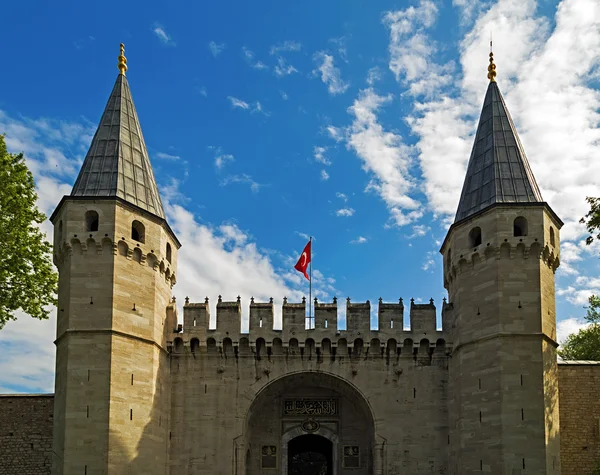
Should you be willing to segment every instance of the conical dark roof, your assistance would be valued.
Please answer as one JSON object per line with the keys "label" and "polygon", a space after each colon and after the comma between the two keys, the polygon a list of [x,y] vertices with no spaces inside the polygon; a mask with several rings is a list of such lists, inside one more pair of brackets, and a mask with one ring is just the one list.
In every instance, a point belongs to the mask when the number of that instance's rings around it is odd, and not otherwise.
{"label": "conical dark roof", "polygon": [[491,81],[487,90],[461,196],[456,215],[455,222],[460,221],[496,203],[510,203],[543,202],[542,198],[511,117],[496,82]]}
{"label": "conical dark roof", "polygon": [[128,82],[124,74],[119,74],[79,174],[70,196],[85,197],[118,197],[161,218],[165,218],[163,208],[139,122],[132,98]]}

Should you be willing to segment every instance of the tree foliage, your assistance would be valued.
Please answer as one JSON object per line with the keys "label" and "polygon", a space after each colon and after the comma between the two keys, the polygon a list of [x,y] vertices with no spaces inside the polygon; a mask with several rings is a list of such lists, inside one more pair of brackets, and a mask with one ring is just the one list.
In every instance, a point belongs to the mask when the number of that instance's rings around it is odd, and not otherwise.
{"label": "tree foliage", "polygon": [[587,328],[581,329],[578,333],[569,335],[563,344],[561,349],[558,350],[559,356],[564,360],[585,360],[600,361],[600,297],[592,295],[589,299],[589,305],[585,319],[590,324]]}
{"label": "tree foliage", "polygon": [[586,225],[586,228],[589,235],[586,239],[586,244],[590,244],[596,239],[600,239],[600,198],[586,197],[586,201],[590,204],[590,211],[584,217],[580,219],[580,223]]}
{"label": "tree foliage", "polygon": [[[600,296],[592,295],[589,299],[589,305],[585,319],[590,324],[587,328],[581,329],[578,333],[569,335],[559,351],[558,352],[561,358],[565,360],[591,360],[600,361]],[[586,229],[589,234],[585,241],[587,245],[592,244],[596,239],[600,240],[600,198],[587,197],[586,200],[590,206],[590,210],[584,217],[580,219],[580,223],[585,224]]]}
{"label": "tree foliage", "polygon": [[48,305],[56,305],[56,291],[58,279],[51,260],[51,246],[38,226],[47,218],[38,209],[36,205],[37,196],[33,177],[26,165],[23,154],[12,154],[8,153],[3,135],[0,135],[0,329],[10,320],[16,320],[16,311],[20,309],[36,319],[46,319],[49,315]]}

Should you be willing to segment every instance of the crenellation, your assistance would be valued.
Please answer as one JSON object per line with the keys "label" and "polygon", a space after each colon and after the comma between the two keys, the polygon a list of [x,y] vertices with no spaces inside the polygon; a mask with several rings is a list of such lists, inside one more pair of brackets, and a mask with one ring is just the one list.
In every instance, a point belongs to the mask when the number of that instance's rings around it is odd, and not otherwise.
{"label": "crenellation", "polygon": [[332,330],[337,330],[338,326],[337,319],[337,313],[338,309],[337,304],[337,300],[334,296],[333,303],[318,302],[315,298],[314,313],[314,327],[316,331],[322,330],[328,332]]}
{"label": "crenellation", "polygon": [[239,334],[241,330],[241,319],[242,315],[241,308],[241,299],[239,298],[235,301],[222,301],[222,298],[219,294],[216,310],[216,326],[215,331],[222,335],[230,335]]}
{"label": "crenellation", "polygon": [[255,302],[253,296],[251,299],[249,313],[249,331],[256,335],[261,335],[259,336],[267,335],[273,331],[274,319],[274,305],[272,297],[268,303],[263,303]]}
{"label": "crenellation", "polygon": [[404,329],[404,307],[403,300],[401,297],[398,303],[384,303],[380,297],[378,308],[378,330],[387,334],[394,334]]}
{"label": "crenellation", "polygon": [[352,303],[349,297],[346,301],[346,334],[349,342],[355,338],[369,333],[371,325],[371,307],[369,299],[363,303]]}
{"label": "crenellation", "polygon": [[411,298],[410,315],[410,327],[413,332],[419,334],[427,334],[436,331],[436,309],[432,298],[428,304],[416,304]]}

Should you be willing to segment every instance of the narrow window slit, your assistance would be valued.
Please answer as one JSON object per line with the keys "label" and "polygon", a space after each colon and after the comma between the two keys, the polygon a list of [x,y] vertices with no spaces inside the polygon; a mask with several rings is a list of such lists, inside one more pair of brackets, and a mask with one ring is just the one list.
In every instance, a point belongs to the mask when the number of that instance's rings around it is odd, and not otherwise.
{"label": "narrow window slit", "polygon": [[133,417],[132,413],[132,409],[130,409],[130,419],[131,421]]}

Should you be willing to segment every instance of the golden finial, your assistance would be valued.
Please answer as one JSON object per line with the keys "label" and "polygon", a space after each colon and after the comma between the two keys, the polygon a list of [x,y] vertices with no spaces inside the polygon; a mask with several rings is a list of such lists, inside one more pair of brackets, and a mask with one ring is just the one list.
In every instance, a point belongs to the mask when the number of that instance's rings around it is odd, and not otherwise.
{"label": "golden finial", "polygon": [[120,54],[118,58],[119,63],[118,64],[118,68],[120,72],[120,74],[125,75],[126,72],[128,68],[126,62],[127,64],[127,60],[124,54],[124,48],[125,48],[123,43],[121,43],[120,46]]}
{"label": "golden finial", "polygon": [[[491,51],[489,55],[489,61],[490,63],[488,67],[488,74],[487,76],[490,81],[491,82],[495,82],[496,72],[496,66],[494,63],[493,52]],[[490,49],[492,49],[492,41],[490,41]]]}

